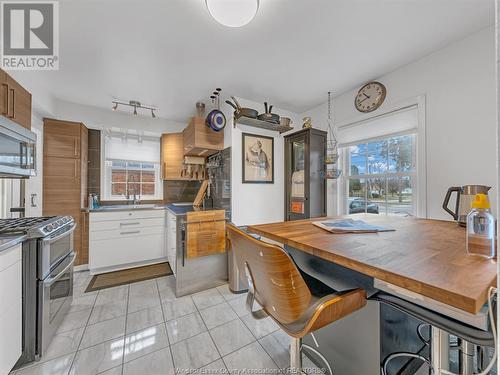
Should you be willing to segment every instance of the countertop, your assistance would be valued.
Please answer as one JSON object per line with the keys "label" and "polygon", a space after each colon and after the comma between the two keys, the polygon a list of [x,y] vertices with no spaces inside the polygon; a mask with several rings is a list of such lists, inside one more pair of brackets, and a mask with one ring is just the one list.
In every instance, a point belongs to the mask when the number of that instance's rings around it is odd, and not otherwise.
{"label": "countertop", "polygon": [[358,214],[347,217],[361,219],[371,224],[397,229],[393,232],[334,235],[312,224],[311,220],[302,220],[260,225],[250,225],[247,230],[334,263],[443,303],[472,314],[478,313],[486,302],[489,287],[496,285],[497,265],[495,260],[488,260],[480,257],[467,255],[465,240],[465,229],[453,222],[414,218],[405,218],[388,215]]}
{"label": "countertop", "polygon": [[93,213],[112,212],[127,211],[150,210],[161,210],[165,209],[165,205],[152,205],[147,204],[143,205],[113,205],[101,206],[97,208],[93,209],[85,208],[81,211]]}
{"label": "countertop", "polygon": [[0,236],[0,253],[24,241],[27,237],[27,236],[23,234],[18,234],[20,235],[12,235]]}
{"label": "countertop", "polygon": [[[148,204],[132,206],[134,205],[114,205],[102,206],[96,209],[83,209],[82,211],[93,213],[113,212],[126,211],[149,210],[162,210],[167,209],[172,213],[177,216],[185,216],[189,212],[201,212],[205,211],[218,210],[223,208],[217,208],[215,207],[211,208],[195,207],[191,205],[183,205],[179,206],[170,203],[170,204],[161,205],[163,204],[151,205]],[[226,210],[226,215],[228,218],[228,210]]]}
{"label": "countertop", "polygon": [[177,206],[172,204],[168,204],[164,207],[172,213],[177,216],[183,216],[187,214],[188,212],[192,212],[217,210],[220,208],[211,208],[195,207],[191,205],[189,206]]}

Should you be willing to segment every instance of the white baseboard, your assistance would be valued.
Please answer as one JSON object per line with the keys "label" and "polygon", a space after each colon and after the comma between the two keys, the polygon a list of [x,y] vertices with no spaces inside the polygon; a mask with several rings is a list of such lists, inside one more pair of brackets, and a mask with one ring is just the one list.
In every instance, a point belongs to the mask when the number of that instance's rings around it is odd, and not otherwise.
{"label": "white baseboard", "polygon": [[89,269],[88,264],[81,264],[83,265],[74,266],[73,270],[75,271],[73,272],[79,272],[88,271]]}

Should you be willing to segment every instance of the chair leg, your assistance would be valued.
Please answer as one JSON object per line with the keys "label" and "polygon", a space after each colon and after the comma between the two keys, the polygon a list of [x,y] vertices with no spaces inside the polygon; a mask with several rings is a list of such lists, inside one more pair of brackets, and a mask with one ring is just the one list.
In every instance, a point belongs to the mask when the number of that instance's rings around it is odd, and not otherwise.
{"label": "chair leg", "polygon": [[302,359],[301,355],[302,339],[300,338],[293,338],[292,336],[291,340],[290,351],[290,366],[293,372],[291,373],[300,374],[302,373]]}

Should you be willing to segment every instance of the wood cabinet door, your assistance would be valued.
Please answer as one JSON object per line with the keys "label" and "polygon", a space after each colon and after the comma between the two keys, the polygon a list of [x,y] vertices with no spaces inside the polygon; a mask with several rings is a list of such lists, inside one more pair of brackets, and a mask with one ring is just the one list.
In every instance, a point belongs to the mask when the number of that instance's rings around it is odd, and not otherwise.
{"label": "wood cabinet door", "polygon": [[0,114],[4,116],[7,116],[8,112],[8,96],[9,92],[8,88],[7,75],[3,70],[0,70]]}
{"label": "wood cabinet door", "polygon": [[81,124],[46,119],[44,122],[44,156],[79,159],[80,157],[80,132]]}
{"label": "wood cabinet door", "polygon": [[184,180],[189,179],[186,177],[182,177],[181,174],[183,167],[183,160],[184,156],[183,149],[184,145],[183,138],[183,133],[170,133],[168,134],[163,134],[161,140],[161,149],[162,171],[162,179],[167,180]]}
{"label": "wood cabinet door", "polygon": [[31,119],[32,99],[31,94],[18,83],[11,77],[7,74],[8,96],[8,113],[7,117],[11,118],[15,122],[28,129],[31,129]]}

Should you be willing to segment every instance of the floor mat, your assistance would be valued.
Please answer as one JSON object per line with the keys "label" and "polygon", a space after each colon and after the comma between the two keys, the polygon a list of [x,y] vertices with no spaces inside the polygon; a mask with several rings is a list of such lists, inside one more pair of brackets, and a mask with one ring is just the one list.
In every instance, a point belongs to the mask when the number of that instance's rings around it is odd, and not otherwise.
{"label": "floor mat", "polygon": [[157,264],[139,267],[125,270],[115,271],[101,274],[93,276],[85,291],[86,292],[90,292],[127,284],[143,281],[160,277],[172,275],[173,273],[168,262],[167,262]]}

